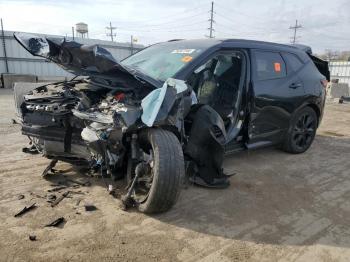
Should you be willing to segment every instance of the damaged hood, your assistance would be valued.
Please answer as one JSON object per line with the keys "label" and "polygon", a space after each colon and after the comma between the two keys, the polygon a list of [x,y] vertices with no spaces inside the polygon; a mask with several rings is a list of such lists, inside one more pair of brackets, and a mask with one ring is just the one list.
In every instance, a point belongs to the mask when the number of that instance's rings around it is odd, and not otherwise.
{"label": "damaged hood", "polygon": [[76,75],[89,76],[93,79],[99,82],[107,85],[118,84],[126,85],[130,87],[130,84],[135,85],[135,83],[139,85],[149,85],[158,88],[162,85],[158,81],[134,69],[129,68],[123,65],[116,60],[109,51],[97,45],[84,45],[74,41],[68,41],[64,38],[52,38],[23,33],[15,33],[14,36],[17,41],[30,53],[34,56],[42,57],[51,61],[57,64],[67,71]]}

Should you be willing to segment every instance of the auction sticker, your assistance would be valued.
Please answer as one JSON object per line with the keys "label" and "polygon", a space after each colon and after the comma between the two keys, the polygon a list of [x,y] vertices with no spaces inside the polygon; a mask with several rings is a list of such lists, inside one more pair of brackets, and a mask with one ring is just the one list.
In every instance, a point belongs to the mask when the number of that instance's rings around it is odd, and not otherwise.
{"label": "auction sticker", "polygon": [[193,53],[196,49],[177,49],[175,50],[174,50],[170,53],[177,54],[189,54]]}
{"label": "auction sticker", "polygon": [[281,64],[277,62],[275,62],[274,65],[275,72],[281,72]]}
{"label": "auction sticker", "polygon": [[182,61],[182,62],[186,63],[190,62],[193,58],[192,56],[187,56],[189,55],[185,56],[181,59]]}

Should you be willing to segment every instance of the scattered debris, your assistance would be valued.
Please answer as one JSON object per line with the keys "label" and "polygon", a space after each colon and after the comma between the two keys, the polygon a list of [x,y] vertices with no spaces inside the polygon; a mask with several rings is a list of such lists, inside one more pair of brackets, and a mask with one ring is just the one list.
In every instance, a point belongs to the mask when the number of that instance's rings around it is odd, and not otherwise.
{"label": "scattered debris", "polygon": [[69,195],[70,191],[67,191],[65,192],[53,202],[51,203],[51,207],[53,207],[60,203],[61,201]]}
{"label": "scattered debris", "polygon": [[27,207],[26,205],[21,211],[14,215],[14,217],[18,217],[21,216],[26,213],[35,208],[36,208],[36,203],[33,203],[33,204]]}
{"label": "scattered debris", "polygon": [[97,207],[93,205],[85,205],[85,211],[96,211],[97,209]]}
{"label": "scattered debris", "polygon": [[17,199],[20,200],[25,198],[25,196],[21,194],[17,196]]}
{"label": "scattered debris", "polygon": [[81,199],[78,199],[76,202],[76,206],[80,206],[79,205],[81,201]]}
{"label": "scattered debris", "polygon": [[13,125],[14,124],[19,124],[16,119],[11,119]]}
{"label": "scattered debris", "polygon": [[44,226],[46,227],[57,227],[62,223],[66,221],[64,217],[60,217],[50,223],[46,225]]}
{"label": "scattered debris", "polygon": [[59,182],[50,184],[51,187],[57,187],[62,186],[63,183],[60,181]]}
{"label": "scattered debris", "polygon": [[36,147],[37,146],[33,145],[30,147],[23,147],[22,150],[23,153],[34,154],[38,154],[40,153]]}
{"label": "scattered debris", "polygon": [[90,181],[82,182],[70,179],[68,179],[66,180],[72,183],[74,183],[78,185],[87,187],[91,186],[91,182]]}
{"label": "scattered debris", "polygon": [[78,191],[70,191],[71,194],[84,195],[85,193],[80,190]]}
{"label": "scattered debris", "polygon": [[53,159],[45,169],[42,174],[42,177],[44,177],[48,175],[50,171],[52,172],[53,167],[57,164],[58,160],[57,159]]}
{"label": "scattered debris", "polygon": [[32,241],[36,241],[37,239],[36,240],[36,235],[29,235],[29,239]]}
{"label": "scattered debris", "polygon": [[35,197],[45,199],[46,197],[39,195],[35,193],[31,192],[30,195],[35,196]]}
{"label": "scattered debris", "polygon": [[56,195],[52,194],[51,194],[47,196],[47,202],[52,203],[57,199]]}
{"label": "scattered debris", "polygon": [[52,189],[46,190],[49,192],[55,192],[59,191],[63,189],[66,189],[68,187],[66,186],[59,186],[57,187]]}

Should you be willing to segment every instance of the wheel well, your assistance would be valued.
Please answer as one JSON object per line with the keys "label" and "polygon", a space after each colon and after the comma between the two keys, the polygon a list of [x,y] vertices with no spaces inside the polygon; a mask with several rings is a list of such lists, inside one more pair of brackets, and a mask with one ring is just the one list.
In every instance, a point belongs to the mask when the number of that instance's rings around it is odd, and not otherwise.
{"label": "wheel well", "polygon": [[319,109],[316,105],[312,104],[308,104],[307,106],[313,109],[315,112],[317,116],[317,125],[318,127],[320,120],[319,122],[320,118],[320,114],[321,114]]}

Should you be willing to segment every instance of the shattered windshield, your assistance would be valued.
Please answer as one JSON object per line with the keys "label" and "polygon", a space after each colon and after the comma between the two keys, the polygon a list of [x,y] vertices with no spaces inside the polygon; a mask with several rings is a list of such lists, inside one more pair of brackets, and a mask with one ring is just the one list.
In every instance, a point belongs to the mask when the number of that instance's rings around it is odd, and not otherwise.
{"label": "shattered windshield", "polygon": [[197,46],[190,45],[189,43],[177,42],[170,42],[166,43],[154,45],[139,52],[134,55],[125,59],[120,63],[137,70],[155,79],[163,82],[174,75],[187,64],[191,62],[195,58],[203,52],[205,48]]}

